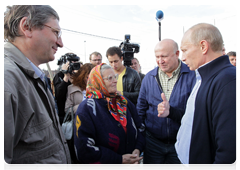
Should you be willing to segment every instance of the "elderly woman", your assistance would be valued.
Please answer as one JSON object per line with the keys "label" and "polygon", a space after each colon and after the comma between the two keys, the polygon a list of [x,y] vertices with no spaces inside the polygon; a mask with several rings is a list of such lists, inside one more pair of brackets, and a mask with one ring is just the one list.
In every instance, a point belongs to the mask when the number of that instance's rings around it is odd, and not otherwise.
{"label": "elderly woman", "polygon": [[110,66],[103,63],[93,68],[89,76],[86,92],[87,99],[80,104],[76,113],[76,119],[74,133],[74,144],[78,159],[80,163],[95,163],[108,164],[137,163],[142,159],[139,155],[143,150],[145,145],[145,140],[142,134],[144,130],[144,126],[139,117],[138,116],[135,106],[126,98],[116,93],[117,76],[111,66]]}

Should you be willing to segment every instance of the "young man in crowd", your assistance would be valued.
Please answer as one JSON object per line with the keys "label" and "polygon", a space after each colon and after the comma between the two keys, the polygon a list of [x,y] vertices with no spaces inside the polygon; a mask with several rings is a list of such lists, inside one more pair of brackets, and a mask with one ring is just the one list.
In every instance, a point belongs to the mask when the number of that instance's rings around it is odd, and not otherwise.
{"label": "young man in crowd", "polygon": [[236,52],[232,51],[228,52],[227,54],[229,57],[230,63],[234,66],[236,67]]}
{"label": "young man in crowd", "polygon": [[139,75],[136,71],[129,67],[123,65],[123,58],[122,53],[120,48],[116,47],[111,47],[107,50],[106,55],[107,59],[108,58],[109,63],[114,70],[116,75],[117,74],[118,74],[117,89],[119,94],[121,94],[126,97],[135,105],[137,104],[137,101],[141,84],[140,76]]}

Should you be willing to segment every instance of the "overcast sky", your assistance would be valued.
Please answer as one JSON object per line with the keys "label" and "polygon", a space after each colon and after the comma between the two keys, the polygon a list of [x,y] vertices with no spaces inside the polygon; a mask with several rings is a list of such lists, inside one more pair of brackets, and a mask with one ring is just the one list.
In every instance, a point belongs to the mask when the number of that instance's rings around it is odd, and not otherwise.
{"label": "overcast sky", "polygon": [[[162,39],[169,38],[174,40],[180,45],[183,32],[197,23],[204,22],[212,24],[218,27],[222,34],[227,53],[229,51],[236,51],[237,46],[236,43],[237,42],[236,35],[237,30],[235,23],[237,17],[236,10],[236,6],[232,5],[228,6],[224,5],[153,5],[82,5],[51,5],[58,13],[60,17],[60,25],[63,30],[62,37],[64,47],[56,52],[55,60],[50,63],[51,68],[54,69],[58,68],[56,64],[58,59],[67,52],[72,52],[78,55],[83,63],[89,62],[89,54],[95,51],[99,51],[103,57],[103,62],[107,62],[107,59],[105,55],[108,48],[112,46],[118,46],[124,39],[124,34],[131,34],[131,43],[138,43],[140,46],[140,52],[133,55],[139,59],[142,68],[142,72],[146,73],[155,67],[156,65],[154,53],[154,47],[159,40],[158,35],[158,30],[159,28],[157,20],[155,19],[157,10],[162,10],[164,14],[164,18],[161,22],[161,33]],[[40,68],[46,68],[45,64],[40,66]],[[107,38],[99,38],[98,36],[103,37]]]}
{"label": "overcast sky", "polygon": [[[223,36],[226,52],[237,50],[237,40],[236,36],[237,32],[236,22],[237,18],[237,7],[231,3],[228,5],[162,5],[159,0],[159,4],[151,5],[66,5],[51,5],[58,13],[60,17],[60,26],[62,29],[62,38],[64,46],[63,48],[59,48],[55,56],[55,60],[49,63],[52,70],[58,68],[57,61],[61,56],[68,52],[72,52],[78,55],[83,63],[89,62],[89,54],[96,50],[101,53],[103,57],[103,62],[107,63],[107,59],[105,55],[108,48],[112,46],[118,46],[124,39],[124,34],[130,34],[131,38],[130,42],[140,44],[140,52],[133,55],[139,59],[142,68],[142,72],[146,73],[156,66],[154,51],[155,46],[159,40],[158,35],[158,30],[159,28],[157,20],[155,19],[157,10],[162,10],[164,14],[164,18],[161,22],[161,33],[162,39],[169,38],[175,40],[180,48],[183,32],[192,26],[198,23],[203,22],[212,24],[218,27]],[[40,68],[47,69],[46,64],[41,64]],[[180,59],[182,54],[180,53]]]}

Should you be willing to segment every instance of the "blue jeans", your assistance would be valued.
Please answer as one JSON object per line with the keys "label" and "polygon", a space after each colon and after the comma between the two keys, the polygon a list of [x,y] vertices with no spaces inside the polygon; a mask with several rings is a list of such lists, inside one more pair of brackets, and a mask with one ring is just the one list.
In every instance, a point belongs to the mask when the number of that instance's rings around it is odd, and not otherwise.
{"label": "blue jeans", "polygon": [[154,137],[148,132],[146,132],[146,145],[144,153],[143,163],[146,164],[179,164],[181,163],[177,156],[176,150],[175,149],[174,144],[166,144],[162,142],[158,139]]}

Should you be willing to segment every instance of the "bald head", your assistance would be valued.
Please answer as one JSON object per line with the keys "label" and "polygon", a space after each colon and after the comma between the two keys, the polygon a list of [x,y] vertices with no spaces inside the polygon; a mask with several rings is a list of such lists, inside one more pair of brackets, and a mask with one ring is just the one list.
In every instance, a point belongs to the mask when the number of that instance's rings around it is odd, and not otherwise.
{"label": "bald head", "polygon": [[159,51],[158,50],[163,48],[168,50],[169,51],[173,51],[175,54],[178,50],[178,45],[174,40],[170,39],[165,39],[163,40],[158,42],[155,47],[155,51]]}
{"label": "bald head", "polygon": [[178,57],[179,57],[179,53],[178,46],[176,42],[170,39],[165,39],[161,41],[157,43],[157,44],[155,47],[155,51],[156,61],[160,69],[170,77],[171,77],[173,71],[176,70],[179,64]]}

